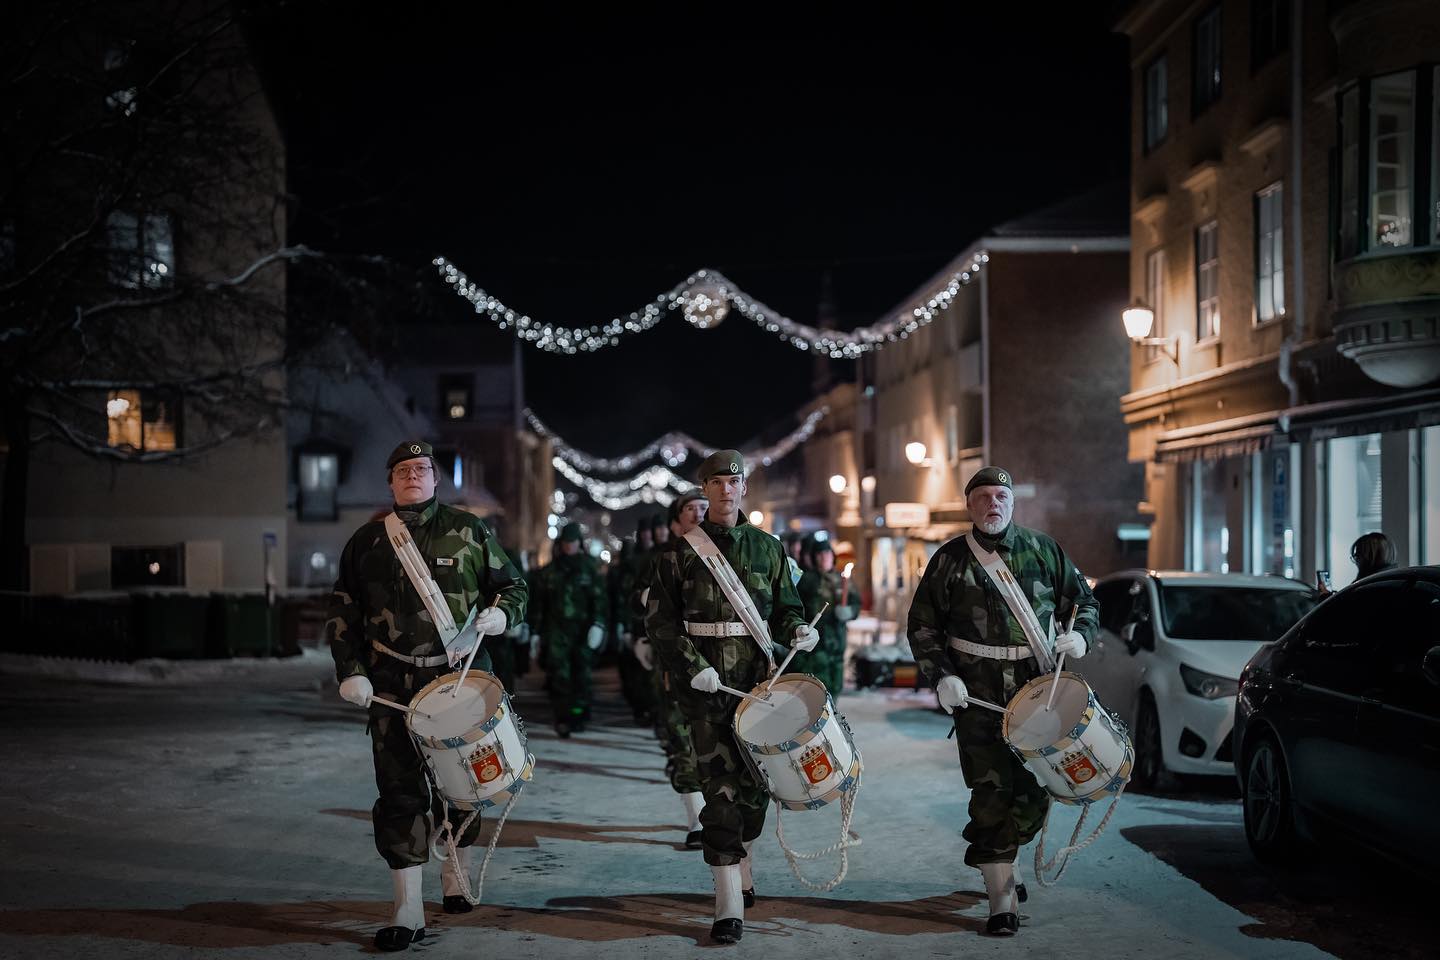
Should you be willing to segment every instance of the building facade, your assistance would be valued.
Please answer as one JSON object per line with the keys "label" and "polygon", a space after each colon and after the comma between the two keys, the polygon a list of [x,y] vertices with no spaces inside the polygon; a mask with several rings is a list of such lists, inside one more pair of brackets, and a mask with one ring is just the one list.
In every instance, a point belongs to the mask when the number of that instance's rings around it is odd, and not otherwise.
{"label": "building facade", "polygon": [[1138,317],[1129,389],[1121,399],[1131,459],[1145,468],[1144,510],[1151,520],[1150,567],[1310,577],[1327,568],[1339,586],[1354,577],[1348,547],[1360,533],[1381,529],[1395,542],[1401,563],[1440,562],[1440,475],[1440,332],[1440,208],[1436,207],[1440,12],[1433,4],[1391,0],[1323,2],[1134,3],[1117,26],[1130,38],[1133,94],[1130,292]]}

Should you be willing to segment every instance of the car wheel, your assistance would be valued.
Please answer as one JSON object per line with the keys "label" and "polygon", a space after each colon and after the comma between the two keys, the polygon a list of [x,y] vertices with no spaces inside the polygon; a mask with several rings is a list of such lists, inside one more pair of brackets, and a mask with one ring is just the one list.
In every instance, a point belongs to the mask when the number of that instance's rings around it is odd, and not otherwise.
{"label": "car wheel", "polygon": [[1293,860],[1296,846],[1296,835],[1291,784],[1287,766],[1277,741],[1267,734],[1251,748],[1246,758],[1242,788],[1242,804],[1247,842],[1257,859],[1271,864]]}
{"label": "car wheel", "polygon": [[1164,776],[1163,754],[1161,746],[1161,732],[1157,709],[1151,696],[1147,693],[1141,696],[1133,739],[1134,757],[1132,775],[1132,783],[1144,789],[1152,789],[1161,783]]}

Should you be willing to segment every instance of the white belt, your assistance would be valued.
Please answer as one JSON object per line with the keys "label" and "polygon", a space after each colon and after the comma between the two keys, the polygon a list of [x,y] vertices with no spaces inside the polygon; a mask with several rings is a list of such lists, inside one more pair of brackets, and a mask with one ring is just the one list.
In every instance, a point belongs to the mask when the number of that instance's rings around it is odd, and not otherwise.
{"label": "white belt", "polygon": [[1028,645],[1007,645],[1003,646],[980,644],[949,636],[948,641],[950,647],[961,652],[990,659],[1013,661],[1029,658],[1035,655]]}
{"label": "white belt", "polygon": [[448,654],[426,657],[404,655],[390,648],[377,640],[372,640],[372,647],[376,650],[398,660],[420,667],[434,667],[448,663],[449,659]]}
{"label": "white belt", "polygon": [[729,622],[697,623],[684,621],[683,625],[687,634],[694,636],[717,637],[730,637],[749,636],[749,631],[743,622]]}

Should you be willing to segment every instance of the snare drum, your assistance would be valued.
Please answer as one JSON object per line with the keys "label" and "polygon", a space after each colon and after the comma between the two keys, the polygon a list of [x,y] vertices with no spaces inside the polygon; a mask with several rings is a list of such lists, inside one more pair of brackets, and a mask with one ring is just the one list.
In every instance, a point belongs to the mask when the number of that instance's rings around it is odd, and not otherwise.
{"label": "snare drum", "polygon": [[1066,671],[1060,674],[1052,708],[1046,709],[1054,676],[1048,673],[1025,684],[1009,702],[1002,726],[1003,736],[1047,791],[1059,802],[1084,806],[1119,792],[1129,780],[1133,764],[1133,749],[1124,726],[1100,705],[1093,691],[1079,674]]}
{"label": "snare drum", "polygon": [[422,688],[409,703],[414,710],[429,714],[429,719],[412,712],[407,715],[407,724],[436,785],[449,804],[464,810],[484,809],[509,801],[533,776],[535,759],[528,751],[523,723],[515,712],[502,685],[491,673],[471,669],[457,694],[451,697],[460,672],[443,675]]}
{"label": "snare drum", "polygon": [[824,685],[813,676],[798,673],[780,676],[768,690],[763,683],[750,692],[772,706],[742,699],[731,724],[737,738],[748,753],[772,798],[787,809],[812,810],[836,801],[857,787],[863,765],[848,725],[837,711]]}

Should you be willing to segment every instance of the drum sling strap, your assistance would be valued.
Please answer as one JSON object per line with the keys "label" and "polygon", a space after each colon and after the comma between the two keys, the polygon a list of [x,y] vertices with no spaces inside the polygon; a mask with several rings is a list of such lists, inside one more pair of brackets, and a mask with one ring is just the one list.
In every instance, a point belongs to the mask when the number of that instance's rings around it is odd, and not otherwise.
{"label": "drum sling strap", "polygon": [[[478,607],[472,608],[464,624],[457,626],[442,591],[428,571],[426,560],[419,551],[408,529],[393,510],[384,519],[388,539],[401,565],[429,614],[448,653],[457,648],[464,649],[469,646],[475,630],[474,624]],[[473,641],[478,644],[479,638],[474,636]]]}
{"label": "drum sling strap", "polygon": [[972,530],[965,535],[966,542],[1021,627],[1042,672],[1048,672],[1054,670],[1053,641],[1054,620],[1052,615],[1048,633],[1042,630],[1034,611],[1015,577],[998,553],[987,550],[977,541]]}
{"label": "drum sling strap", "polygon": [[772,642],[768,624],[760,615],[754,602],[720,549],[699,525],[683,535],[709,571],[761,650],[773,671],[775,663],[772,651]]}

